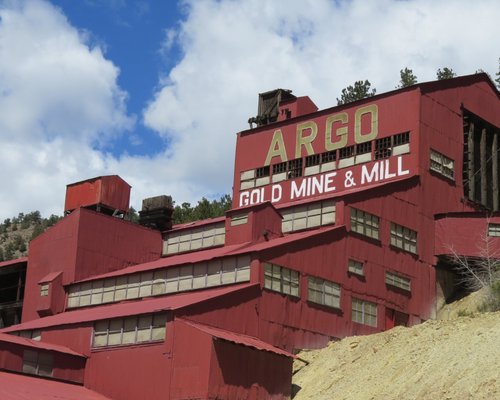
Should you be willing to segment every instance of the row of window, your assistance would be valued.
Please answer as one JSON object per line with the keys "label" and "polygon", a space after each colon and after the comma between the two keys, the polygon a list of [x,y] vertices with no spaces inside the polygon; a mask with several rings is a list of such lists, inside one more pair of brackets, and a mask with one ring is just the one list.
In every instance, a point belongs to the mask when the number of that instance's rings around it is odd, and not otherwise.
{"label": "row of window", "polygon": [[[299,272],[294,270],[270,263],[264,263],[264,287],[274,291],[296,297],[300,297],[299,290],[299,286],[300,276]],[[341,286],[334,282],[317,277],[308,276],[308,301],[334,308],[340,309],[340,304]],[[352,297],[352,321],[376,327],[377,325],[377,304]],[[411,291],[411,283],[410,279],[394,272],[387,271],[385,280],[387,285],[403,289],[407,291]],[[358,261],[353,260],[349,260],[349,271],[364,276],[363,264]]]}
{"label": "row of window", "polygon": [[127,345],[151,342],[164,340],[166,335],[166,313],[142,315],[106,320],[96,321],[94,325],[92,344],[94,348],[113,346]]}
{"label": "row of window", "polygon": [[[379,217],[364,211],[355,208],[351,208],[351,216],[350,220],[351,226],[351,231],[355,232],[374,239],[379,240],[380,234],[380,221]],[[417,254],[417,232],[411,229],[395,223],[391,222],[390,227],[390,244],[405,251]]]}
{"label": "row of window", "polygon": [[318,154],[313,154],[305,157],[305,159],[299,158],[275,164],[241,172],[240,177],[240,190],[245,190],[303,176],[308,176],[372,161],[387,158],[393,155],[398,155],[405,154],[410,152],[410,136],[409,132],[403,132],[392,136],[376,139],[372,141],[344,147],[339,149]]}
{"label": "row of window", "polygon": [[[168,233],[164,241],[163,255],[169,255],[223,245],[225,241],[225,231],[224,222],[194,229]],[[282,225],[282,231],[286,233],[335,223],[335,201],[329,199],[328,201],[316,202],[311,204],[301,205],[280,210],[283,216]],[[248,223],[248,213],[243,213],[232,217],[230,222],[231,226],[242,225]]]}
{"label": "row of window", "polygon": [[207,248],[215,246],[224,245],[225,241],[225,222],[220,222],[222,223],[212,224],[207,226],[190,229],[177,232],[170,232],[163,244],[163,255],[177,254],[177,253]]}
{"label": "row of window", "polygon": [[127,299],[134,299],[198,289],[248,281],[250,280],[250,256],[245,256],[221,258],[205,262],[170,268],[104,279],[69,286],[68,303],[68,308],[80,307],[121,301]]}

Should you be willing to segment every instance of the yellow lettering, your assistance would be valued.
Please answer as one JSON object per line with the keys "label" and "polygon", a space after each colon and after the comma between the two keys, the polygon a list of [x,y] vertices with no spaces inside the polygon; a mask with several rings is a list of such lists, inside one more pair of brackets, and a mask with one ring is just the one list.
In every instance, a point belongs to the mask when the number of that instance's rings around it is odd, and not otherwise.
{"label": "yellow lettering", "polygon": [[270,165],[272,158],[279,156],[281,158],[281,162],[287,161],[287,156],[282,133],[279,129],[274,132],[271,144],[269,148],[267,156],[264,165]]}
{"label": "yellow lettering", "polygon": [[333,143],[332,140],[332,130],[334,122],[339,122],[343,124],[347,124],[348,120],[348,114],[344,112],[345,113],[336,114],[331,116],[327,118],[326,122],[325,133],[325,150],[330,151],[335,150],[343,147],[347,145],[348,136],[347,138],[348,130],[347,126],[343,126],[336,129],[335,135],[340,138],[337,142]]}
{"label": "yellow lettering", "polygon": [[[357,109],[355,113],[355,143],[361,143],[370,141],[374,139],[378,136],[378,107],[375,103],[367,106]],[[363,115],[368,113],[371,114],[371,132],[364,135],[361,132],[361,119]]]}
{"label": "yellow lettering", "polygon": [[[296,145],[295,158],[299,158],[302,156],[301,151],[301,147],[304,146],[308,155],[315,154],[311,144],[317,136],[317,124],[313,121],[308,121],[297,125],[296,136]],[[306,136],[302,136],[303,132],[308,129],[312,130],[311,131],[310,135]]]}

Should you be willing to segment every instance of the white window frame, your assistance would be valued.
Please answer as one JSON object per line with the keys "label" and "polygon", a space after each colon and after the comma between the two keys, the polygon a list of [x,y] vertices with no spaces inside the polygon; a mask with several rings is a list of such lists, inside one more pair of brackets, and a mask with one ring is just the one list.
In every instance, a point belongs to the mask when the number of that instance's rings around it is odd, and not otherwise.
{"label": "white window frame", "polygon": [[378,309],[377,304],[372,302],[353,297],[351,299],[352,305],[351,310],[352,312],[351,317],[352,321],[358,323],[374,327],[377,327],[377,313]]}
{"label": "white window frame", "polygon": [[283,217],[282,224],[282,232],[285,233],[308,229],[321,226],[335,224],[336,205],[334,200],[326,200],[324,201],[318,202],[291,207],[279,210]]}
{"label": "white window frame", "polygon": [[407,252],[414,254],[418,254],[418,250],[417,243],[418,235],[417,231],[411,229],[401,225],[391,222],[390,231],[390,244],[395,247]]}
{"label": "white window frame", "polygon": [[105,347],[125,346],[164,341],[166,336],[166,331],[167,313],[157,313],[155,314],[144,314],[127,317],[96,321],[94,324],[92,340],[92,348],[97,349]]}
{"label": "white window frame", "polygon": [[394,272],[390,271],[386,271],[385,278],[385,283],[390,286],[398,288],[406,291],[411,292],[411,279]]}
{"label": "white window frame", "polygon": [[454,160],[447,157],[443,154],[430,148],[430,161],[429,168],[433,171],[438,173],[446,178],[455,181],[454,164]]}
{"label": "white window frame", "polygon": [[265,262],[264,265],[264,287],[267,289],[294,297],[300,297],[300,276],[299,272],[294,270],[271,263]]}
{"label": "white window frame", "polygon": [[359,209],[351,206],[350,223],[351,221],[351,231],[355,232],[364,236],[377,240],[379,240],[380,236],[380,218],[377,216],[368,212]]}
{"label": "white window frame", "polygon": [[313,276],[308,276],[308,301],[326,306],[337,309],[341,309],[340,305],[341,286],[337,283]]}
{"label": "white window frame", "polygon": [[365,276],[364,271],[364,263],[360,261],[352,259],[348,259],[348,271],[349,273],[361,276]]}

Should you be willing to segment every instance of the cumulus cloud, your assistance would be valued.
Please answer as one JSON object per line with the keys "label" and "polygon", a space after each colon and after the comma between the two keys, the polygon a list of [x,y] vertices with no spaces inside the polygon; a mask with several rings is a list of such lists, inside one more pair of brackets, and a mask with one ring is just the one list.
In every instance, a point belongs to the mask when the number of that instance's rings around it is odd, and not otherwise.
{"label": "cumulus cloud", "polygon": [[0,3],[0,168],[2,179],[2,194],[0,198],[0,217],[4,218],[35,209],[61,214],[66,183],[106,171],[107,156],[98,151],[99,146],[133,127],[134,119],[126,114],[125,105],[126,93],[117,86],[118,68],[105,59],[99,47],[90,48],[86,42],[86,35],[70,25],[62,12],[46,2],[36,1]]}

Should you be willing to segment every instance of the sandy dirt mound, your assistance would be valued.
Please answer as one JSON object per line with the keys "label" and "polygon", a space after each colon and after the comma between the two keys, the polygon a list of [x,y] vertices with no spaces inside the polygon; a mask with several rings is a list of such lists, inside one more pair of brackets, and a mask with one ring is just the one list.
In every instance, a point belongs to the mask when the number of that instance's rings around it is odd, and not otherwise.
{"label": "sandy dirt mound", "polygon": [[500,399],[500,312],[460,317],[453,320],[429,321],[411,328],[397,327],[389,331],[374,335],[351,337],[330,344],[327,348],[316,351],[305,351],[300,353],[299,357],[311,362],[307,367],[298,359],[294,366],[297,371],[292,382],[301,388],[293,400],[350,399],[354,400],[371,399],[489,399]]}

